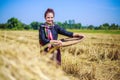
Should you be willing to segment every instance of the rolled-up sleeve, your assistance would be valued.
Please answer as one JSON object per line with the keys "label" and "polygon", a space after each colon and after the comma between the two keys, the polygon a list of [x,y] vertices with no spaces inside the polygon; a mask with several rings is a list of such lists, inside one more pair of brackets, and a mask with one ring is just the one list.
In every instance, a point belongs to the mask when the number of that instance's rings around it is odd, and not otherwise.
{"label": "rolled-up sleeve", "polygon": [[50,42],[50,40],[46,38],[44,30],[44,28],[40,26],[39,33],[39,39],[43,45],[44,45]]}

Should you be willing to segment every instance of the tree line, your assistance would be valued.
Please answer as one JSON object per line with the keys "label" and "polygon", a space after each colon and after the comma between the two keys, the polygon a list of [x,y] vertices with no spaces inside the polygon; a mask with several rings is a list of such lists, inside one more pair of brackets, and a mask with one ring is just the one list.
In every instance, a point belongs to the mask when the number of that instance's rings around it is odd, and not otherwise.
{"label": "tree line", "polygon": [[[120,30],[120,25],[116,24],[114,24],[114,23],[110,25],[111,24],[105,23],[101,25],[97,26],[92,25],[84,26],[80,23],[75,23],[75,20],[67,20],[69,21],[61,22],[55,22],[55,24],[57,24],[63,28],[68,29],[82,29],[97,30]],[[15,17],[11,17],[13,18],[8,19],[6,23],[1,23],[0,25],[0,29],[5,29],[10,30],[8,29],[12,30],[10,29],[15,30],[32,30],[30,29],[34,30],[38,30],[40,25],[43,23],[41,22],[34,21],[29,24],[27,24],[23,23],[16,18]]]}

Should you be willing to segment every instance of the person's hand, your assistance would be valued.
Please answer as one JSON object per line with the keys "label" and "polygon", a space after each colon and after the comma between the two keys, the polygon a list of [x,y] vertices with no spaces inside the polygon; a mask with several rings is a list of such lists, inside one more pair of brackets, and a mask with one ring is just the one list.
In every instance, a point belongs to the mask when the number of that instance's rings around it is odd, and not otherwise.
{"label": "person's hand", "polygon": [[56,41],[57,45],[62,46],[62,41],[60,40],[58,40]]}
{"label": "person's hand", "polygon": [[58,46],[62,46],[62,41],[60,40],[50,40],[50,44],[51,43]]}
{"label": "person's hand", "polygon": [[84,38],[85,36],[78,33],[73,33],[73,37],[75,37]]}

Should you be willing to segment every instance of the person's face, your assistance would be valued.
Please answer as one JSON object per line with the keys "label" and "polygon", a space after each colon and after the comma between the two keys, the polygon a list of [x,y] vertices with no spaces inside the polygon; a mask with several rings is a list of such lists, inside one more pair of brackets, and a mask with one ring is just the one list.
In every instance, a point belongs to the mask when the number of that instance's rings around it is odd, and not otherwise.
{"label": "person's face", "polygon": [[45,19],[47,23],[51,25],[52,23],[53,25],[54,17],[53,13],[47,13],[46,18]]}

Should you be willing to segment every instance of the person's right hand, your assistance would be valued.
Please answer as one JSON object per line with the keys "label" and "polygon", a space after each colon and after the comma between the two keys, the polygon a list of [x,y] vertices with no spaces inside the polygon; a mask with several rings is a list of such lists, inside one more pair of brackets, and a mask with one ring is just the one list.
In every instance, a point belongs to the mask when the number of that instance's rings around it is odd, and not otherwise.
{"label": "person's right hand", "polygon": [[50,40],[50,44],[51,43],[58,46],[62,46],[62,41],[60,40]]}

